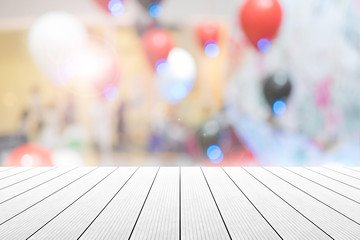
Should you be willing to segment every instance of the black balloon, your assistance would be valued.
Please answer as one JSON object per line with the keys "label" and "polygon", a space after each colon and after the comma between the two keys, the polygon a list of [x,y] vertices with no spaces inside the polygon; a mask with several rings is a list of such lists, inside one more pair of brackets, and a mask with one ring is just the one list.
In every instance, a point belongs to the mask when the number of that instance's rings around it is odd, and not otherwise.
{"label": "black balloon", "polygon": [[207,121],[204,125],[203,124],[197,132],[197,135],[198,143],[201,149],[205,152],[209,146],[216,144],[217,146],[219,143],[220,133],[221,129],[221,125],[218,121],[214,120],[209,120],[211,121]]}
{"label": "black balloon", "polygon": [[138,1],[142,7],[143,6],[146,10],[147,9],[149,8],[151,4],[161,4],[159,3],[163,0],[138,0]]}
{"label": "black balloon", "polygon": [[272,107],[275,101],[280,100],[286,101],[290,95],[291,93],[292,87],[291,80],[289,76],[286,72],[280,71],[267,75],[263,81],[263,93],[266,100],[268,104]]}

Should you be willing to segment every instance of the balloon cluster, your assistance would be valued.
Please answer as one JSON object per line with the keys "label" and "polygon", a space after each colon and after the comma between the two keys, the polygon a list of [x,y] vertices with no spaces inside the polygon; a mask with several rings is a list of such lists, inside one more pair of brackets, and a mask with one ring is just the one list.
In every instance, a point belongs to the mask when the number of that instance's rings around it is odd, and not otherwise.
{"label": "balloon cluster", "polygon": [[154,29],[150,29],[143,34],[142,39],[142,43],[146,54],[149,61],[153,68],[157,69],[156,68],[159,63],[166,60],[170,52],[175,46],[175,40],[171,32],[163,29],[155,28]]}
{"label": "balloon cluster", "polygon": [[145,32],[142,37],[143,48],[152,67],[156,71],[155,84],[155,88],[161,97],[167,102],[171,104],[176,104],[186,97],[191,90],[194,84],[196,76],[196,65],[194,60],[190,53],[183,49],[175,47],[175,41],[171,32],[167,30],[157,28],[153,28]]}
{"label": "balloon cluster", "polygon": [[33,24],[30,30],[28,38],[28,46],[32,57],[37,65],[44,75],[50,79],[54,84],[59,85],[72,87],[80,83],[82,86],[76,86],[76,92],[87,90],[98,95],[105,96],[109,88],[115,89],[118,83],[120,77],[120,73],[115,52],[109,44],[102,38],[90,36],[81,22],[70,14],[61,12],[50,12],[38,18]]}
{"label": "balloon cluster", "polygon": [[86,51],[88,40],[88,35],[84,26],[78,19],[67,13],[61,12],[50,12],[39,17],[33,24],[30,29],[28,39],[28,46],[32,57],[39,68],[44,74],[56,84],[63,84],[75,76],[77,71],[76,66],[79,60],[79,57]]}

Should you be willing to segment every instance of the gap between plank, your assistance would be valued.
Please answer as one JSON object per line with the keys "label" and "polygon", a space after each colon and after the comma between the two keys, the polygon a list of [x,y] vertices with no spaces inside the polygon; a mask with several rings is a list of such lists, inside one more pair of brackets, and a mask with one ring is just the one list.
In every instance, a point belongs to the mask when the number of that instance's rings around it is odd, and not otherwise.
{"label": "gap between plank", "polygon": [[360,178],[356,177],[353,176],[345,173],[343,173],[339,171],[332,169],[333,168],[324,167],[324,168],[338,173],[344,175],[355,179],[360,180]]}
{"label": "gap between plank", "polygon": [[308,218],[306,216],[293,206],[284,199],[261,181],[252,174],[246,170],[246,169],[242,167],[242,169],[250,175],[260,183],[268,189],[274,194],[278,197],[283,201],[297,212],[306,219],[310,222],[316,227],[324,233],[329,237],[334,240],[336,240],[332,237],[325,231],[312,221]]}
{"label": "gap between plank", "polygon": [[157,176],[160,169],[160,167],[158,167],[158,169],[154,178],[148,192],[146,196],[143,204],[138,215],[134,225],[128,239],[130,239],[132,235],[137,223],[142,211],[144,207],[146,202],[151,190]]}
{"label": "gap between plank", "polygon": [[237,184],[230,176],[225,170],[222,166],[221,168],[230,179],[240,191],[251,204],[255,209],[267,223],[274,231],[280,238],[280,239],[284,240],[283,239],[281,236],[276,230],[265,217],[255,205],[241,189]]}
{"label": "gap between plank", "polygon": [[338,192],[323,185],[319,183],[318,183],[315,181],[304,176],[284,167],[282,167],[286,170],[292,172],[292,173],[297,175],[314,183],[318,185],[335,193],[342,196],[343,197],[347,198],[347,199],[352,201],[358,204],[360,204],[360,202],[357,201]]}
{"label": "gap between plank", "polygon": [[10,175],[6,177],[0,178],[0,180],[1,180],[14,176],[28,171],[36,169],[34,168],[30,168],[28,169],[27,169],[23,171]]}
{"label": "gap between plank", "polygon": [[43,172],[41,172],[39,173],[24,179],[17,182],[11,184],[4,187],[0,188],[0,190],[2,190],[9,187],[17,184],[32,178],[38,176],[42,174],[53,170],[57,168],[51,168]]}
{"label": "gap between plank", "polygon": [[35,203],[28,207],[18,213],[14,215],[8,219],[1,223],[0,222],[0,226],[14,218],[27,210],[39,203],[43,201],[49,197],[60,191],[71,184],[83,177],[87,175],[97,169],[98,168],[96,168],[92,170],[79,177],[62,187],[54,192],[50,194],[44,198]]}
{"label": "gap between plank", "polygon": [[69,172],[74,170],[75,169],[77,168],[72,168],[74,169],[70,169],[70,170],[63,173],[50,179],[35,186],[20,193],[1,202],[0,203],[1,204],[5,203],[6,202],[23,194],[29,191],[46,183],[52,181],[52,180],[57,178]]}
{"label": "gap between plank", "polygon": [[7,169],[5,169],[0,171],[0,173],[2,173],[15,168],[16,167],[11,167]]}
{"label": "gap between plank", "polygon": [[228,234],[230,238],[231,239],[232,239],[231,235],[228,229],[224,219],[219,208],[214,196],[212,191],[210,187],[206,177],[203,171],[202,167],[200,167],[202,174],[205,180],[210,192],[216,206],[222,220]]}
{"label": "gap between plank", "polygon": [[320,173],[311,169],[307,168],[304,169],[306,169],[313,172],[326,177],[341,183],[353,188],[358,189],[356,190],[360,190],[360,188],[358,188],[354,186],[349,184],[337,179],[331,177],[322,173]]}
{"label": "gap between plank", "polygon": [[286,180],[274,173],[265,168],[262,169],[264,169],[275,176],[287,183],[293,187],[297,189],[314,199],[323,204],[334,211],[348,219],[357,224],[360,225],[360,223],[359,223],[346,215],[337,210],[324,202],[308,193],[300,188],[298,187]]}
{"label": "gap between plank", "polygon": [[87,190],[71,203],[58,213],[48,221],[44,224],[42,226],[29,236],[25,239],[27,240],[31,238],[33,236],[39,231],[53,220],[67,209],[75,203],[80,199],[94,188],[109,176],[114,172],[119,169],[118,167],[116,168],[104,177],[94,185]]}
{"label": "gap between plank", "polygon": [[345,168],[356,172],[360,172],[359,170],[354,169],[350,167],[343,167]]}
{"label": "gap between plank", "polygon": [[80,239],[89,228],[101,214],[107,207],[122,189],[132,177],[137,171],[139,168],[138,166],[136,169],[129,177],[119,189],[108,202],[95,217],[85,229],[77,239]]}

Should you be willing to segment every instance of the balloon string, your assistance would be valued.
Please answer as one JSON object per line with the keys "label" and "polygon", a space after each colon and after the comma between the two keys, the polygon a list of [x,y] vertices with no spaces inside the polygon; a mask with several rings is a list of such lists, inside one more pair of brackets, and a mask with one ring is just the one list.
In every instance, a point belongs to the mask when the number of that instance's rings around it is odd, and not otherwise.
{"label": "balloon string", "polygon": [[261,77],[265,75],[265,62],[264,55],[259,53],[257,53],[257,64],[259,72],[259,73]]}

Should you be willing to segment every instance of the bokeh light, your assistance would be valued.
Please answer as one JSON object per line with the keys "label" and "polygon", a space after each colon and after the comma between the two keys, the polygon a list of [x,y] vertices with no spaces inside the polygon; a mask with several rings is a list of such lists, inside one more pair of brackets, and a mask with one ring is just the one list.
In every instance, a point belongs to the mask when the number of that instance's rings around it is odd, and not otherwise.
{"label": "bokeh light", "polygon": [[152,17],[156,18],[160,16],[162,13],[162,7],[157,3],[152,3],[151,5],[150,3],[149,9],[149,13]]}
{"label": "bokeh light", "polygon": [[170,69],[170,73],[174,78],[179,79],[190,80],[195,78],[196,76],[196,66],[194,58],[185,50],[181,48],[175,48],[170,51],[168,58],[168,61]]}
{"label": "bokeh light", "polygon": [[[87,50],[81,57],[78,65],[75,79],[69,83],[69,87],[78,94],[103,95],[107,98],[107,95],[114,97],[116,92],[116,86],[120,79],[120,69],[118,65],[116,53],[111,45],[101,37],[92,36],[90,39]],[[114,85],[115,89],[110,91],[107,88]]]}
{"label": "bokeh light", "polygon": [[283,115],[286,111],[287,107],[285,102],[282,100],[278,100],[274,102],[273,107],[273,111],[275,115],[280,116],[278,115]]}
{"label": "bokeh light", "polygon": [[9,155],[5,161],[3,165],[5,166],[18,167],[30,167],[49,166],[53,166],[53,164],[50,151],[39,145],[33,144],[27,143],[29,144],[24,144],[12,150],[12,151]]}
{"label": "bokeh light", "polygon": [[83,158],[79,152],[71,149],[65,148],[63,149],[57,149],[52,152],[52,157],[54,164],[54,166],[59,167],[76,167],[83,166],[84,164]]}
{"label": "bokeh light", "polygon": [[162,59],[158,60],[155,66],[157,73],[160,76],[164,76],[169,73],[169,65],[166,60],[167,59]]}
{"label": "bokeh light", "polygon": [[269,40],[265,38],[260,39],[257,43],[257,46],[260,51],[262,52],[266,52],[270,50],[271,46],[271,44]]}
{"label": "bokeh light", "polygon": [[206,152],[207,156],[211,162],[216,164],[221,162],[223,159],[223,153],[220,147],[216,145],[212,145],[210,146],[209,146]]}
{"label": "bokeh light", "polygon": [[26,154],[21,157],[21,166],[28,167],[36,166],[41,165],[38,162],[37,158],[30,155],[31,154]]}
{"label": "bokeh light", "polygon": [[112,15],[117,16],[119,16],[123,14],[125,10],[125,7],[122,1],[120,0],[110,0],[108,4],[108,8]]}
{"label": "bokeh light", "polygon": [[158,75],[155,81],[156,88],[161,97],[168,103],[175,104],[179,102],[185,98],[191,90],[194,84],[196,76],[196,66],[194,58],[185,50],[180,48],[173,48],[170,52],[168,56],[167,61],[164,59],[162,59],[156,63],[156,68]]}
{"label": "bokeh light", "polygon": [[112,85],[108,85],[110,86],[106,86],[104,90],[104,94],[107,100],[112,101],[116,100],[119,96],[119,92],[116,86]]}
{"label": "bokeh light", "polygon": [[218,56],[220,52],[220,49],[218,45],[214,42],[215,43],[210,43],[205,45],[205,54],[209,57],[214,58]]}

